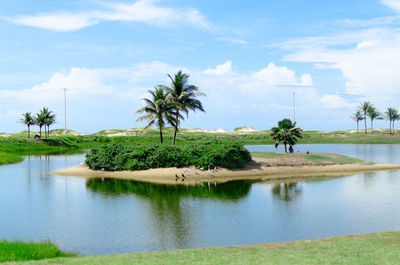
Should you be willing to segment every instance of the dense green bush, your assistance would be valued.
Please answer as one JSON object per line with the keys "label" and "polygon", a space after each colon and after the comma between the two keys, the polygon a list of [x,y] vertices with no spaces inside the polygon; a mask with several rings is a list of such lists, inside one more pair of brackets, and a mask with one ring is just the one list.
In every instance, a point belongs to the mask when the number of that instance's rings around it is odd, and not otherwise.
{"label": "dense green bush", "polygon": [[200,142],[183,143],[175,146],[155,144],[124,145],[120,143],[111,143],[97,149],[93,149],[87,154],[85,163],[93,170],[103,169],[108,171],[129,170],[143,170],[153,168],[178,167],[194,166],[205,169],[217,166],[229,168],[229,169],[242,168],[251,160],[251,156],[249,152],[243,145],[236,142],[216,139]]}

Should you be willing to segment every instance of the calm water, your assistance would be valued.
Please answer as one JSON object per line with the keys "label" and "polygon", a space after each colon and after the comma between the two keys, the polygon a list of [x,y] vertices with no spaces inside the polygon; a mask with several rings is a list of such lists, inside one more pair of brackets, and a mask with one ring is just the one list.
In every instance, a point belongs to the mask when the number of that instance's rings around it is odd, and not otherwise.
{"label": "calm water", "polygon": [[[91,180],[87,182],[83,179],[49,175],[51,171],[73,166],[84,160],[84,155],[62,156],[29,156],[22,163],[0,167],[0,238],[30,240],[50,239],[66,251],[77,251],[81,254],[119,253],[188,248],[264,243],[351,234],[375,232],[400,229],[400,171],[392,171],[354,175],[335,179],[289,184],[273,184],[239,181],[218,185],[209,184],[193,187],[178,187],[112,180]],[[377,162],[400,163],[400,145],[301,145],[295,150],[317,152],[335,152]],[[273,146],[248,146],[251,151],[264,151],[273,150]]]}

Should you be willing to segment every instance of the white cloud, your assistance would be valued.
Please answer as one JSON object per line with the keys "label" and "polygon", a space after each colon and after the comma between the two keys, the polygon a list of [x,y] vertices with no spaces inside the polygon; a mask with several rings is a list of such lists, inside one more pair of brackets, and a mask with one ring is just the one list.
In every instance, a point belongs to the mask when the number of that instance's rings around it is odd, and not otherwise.
{"label": "white cloud", "polygon": [[217,40],[224,42],[226,42],[234,44],[247,45],[248,43],[247,41],[240,39],[232,38],[218,37]]}
{"label": "white cloud", "polygon": [[292,85],[296,84],[296,80],[294,71],[290,70],[286,67],[280,67],[276,66],[272,61],[267,67],[262,69],[254,74],[254,78],[261,81],[265,81],[267,83],[271,85]]}
{"label": "white cloud", "polygon": [[103,21],[118,21],[139,22],[162,27],[170,27],[184,24],[196,27],[205,30],[212,30],[213,26],[204,16],[201,12],[195,9],[178,9],[163,7],[156,5],[154,0],[139,0],[131,4],[108,2],[101,4],[106,10],[95,10],[83,12],[59,12],[46,14],[28,15],[22,15],[8,20],[16,24],[46,29],[58,31],[72,31],[95,25]]}
{"label": "white cloud", "polygon": [[357,44],[356,50],[357,49],[361,49],[365,48],[372,47],[380,43],[382,41],[378,40],[371,40],[369,41],[363,41]]}
{"label": "white cloud", "polygon": [[301,81],[300,85],[303,86],[313,86],[313,82],[312,78],[310,74],[303,74],[301,77]]}
{"label": "white cloud", "polygon": [[230,60],[224,63],[225,64],[218,65],[215,69],[209,68],[205,70],[204,71],[205,74],[210,75],[224,75],[230,73],[232,70],[232,63]]}
{"label": "white cloud", "polygon": [[400,12],[400,1],[398,0],[381,0],[382,3],[388,6],[398,12]]}
{"label": "white cloud", "polygon": [[327,94],[323,96],[321,100],[324,105],[324,107],[331,109],[335,109],[350,108],[350,109],[355,107],[355,104],[351,103],[347,100],[338,95],[334,94]]}
{"label": "white cloud", "polygon": [[[380,107],[397,104],[396,100],[400,95],[400,91],[398,87],[400,79],[397,69],[400,69],[400,29],[384,28],[386,29],[371,29],[345,33],[340,35],[322,36],[306,38],[290,41],[285,43],[285,49],[290,49],[293,51],[285,57],[285,60],[299,62],[307,62],[334,69],[340,70],[346,81],[341,92],[372,100]],[[334,46],[336,45],[343,45],[339,48]]]}
{"label": "white cloud", "polygon": [[87,14],[76,14],[60,13],[58,14],[47,14],[32,16],[19,16],[14,19],[10,20],[16,24],[17,24],[46,29],[58,31],[71,31],[78,30],[82,28],[94,25],[98,23],[97,19],[94,18]]}

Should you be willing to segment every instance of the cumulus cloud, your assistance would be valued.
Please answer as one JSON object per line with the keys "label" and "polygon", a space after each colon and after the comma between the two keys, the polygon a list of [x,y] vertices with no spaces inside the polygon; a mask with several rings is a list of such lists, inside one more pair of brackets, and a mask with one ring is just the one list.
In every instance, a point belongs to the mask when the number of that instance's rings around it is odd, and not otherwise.
{"label": "cumulus cloud", "polygon": [[[372,100],[379,106],[383,107],[387,105],[397,104],[394,99],[400,97],[400,91],[397,86],[400,82],[400,76],[397,71],[400,67],[400,30],[392,28],[386,28],[384,29],[371,29],[345,33],[342,35],[322,36],[306,38],[292,41],[292,44],[286,43],[286,49],[291,49],[285,60],[297,62],[305,62],[317,64],[319,69],[326,68],[339,69],[346,81],[341,92],[361,98]],[[339,49],[336,45],[343,44]]]}
{"label": "cumulus cloud", "polygon": [[381,0],[381,1],[383,4],[388,6],[398,12],[400,12],[400,1],[398,0]]}
{"label": "cumulus cloud", "polygon": [[205,70],[204,71],[205,74],[210,75],[222,75],[230,73],[232,70],[232,62],[229,60],[223,64],[219,65],[215,68],[209,68]]}
{"label": "cumulus cloud", "polygon": [[95,25],[103,21],[119,21],[138,22],[163,27],[170,27],[183,24],[189,25],[204,30],[212,30],[213,26],[204,16],[201,12],[195,9],[179,9],[164,7],[155,4],[158,1],[150,0],[139,0],[131,4],[108,2],[102,4],[104,10],[93,10],[82,12],[58,12],[45,14],[27,15],[22,15],[8,19],[12,22],[16,24],[52,30],[59,31],[72,31]]}
{"label": "cumulus cloud", "polygon": [[355,104],[350,102],[339,95],[333,94],[326,94],[325,96],[324,94],[321,100],[324,105],[324,107],[331,109],[335,109],[350,108],[350,109],[355,107]]}

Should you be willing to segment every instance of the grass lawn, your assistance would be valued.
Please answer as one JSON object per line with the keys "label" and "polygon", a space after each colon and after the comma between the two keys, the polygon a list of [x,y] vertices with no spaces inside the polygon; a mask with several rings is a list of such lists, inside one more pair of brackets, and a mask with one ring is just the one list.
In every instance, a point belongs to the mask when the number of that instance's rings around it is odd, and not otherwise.
{"label": "grass lawn", "polygon": [[21,156],[13,154],[0,152],[0,165],[16,163],[22,162],[23,160],[23,158]]}
{"label": "grass lawn", "polygon": [[254,245],[250,246],[218,247],[198,249],[181,250],[177,250],[165,252],[153,252],[129,254],[90,256],[86,256],[67,258],[60,258],[20,263],[24,264],[108,264],[110,265],[117,264],[232,264],[305,264],[309,265],[316,264],[344,264],[348,265],[371,264],[399,264],[400,258],[400,231],[373,234],[300,241],[284,243]]}
{"label": "grass lawn", "polygon": [[24,242],[16,241],[10,242],[3,239],[0,243],[0,262],[16,261],[37,260],[49,258],[61,257],[65,257],[76,256],[72,253],[65,253],[60,250],[57,246],[50,242]]}

